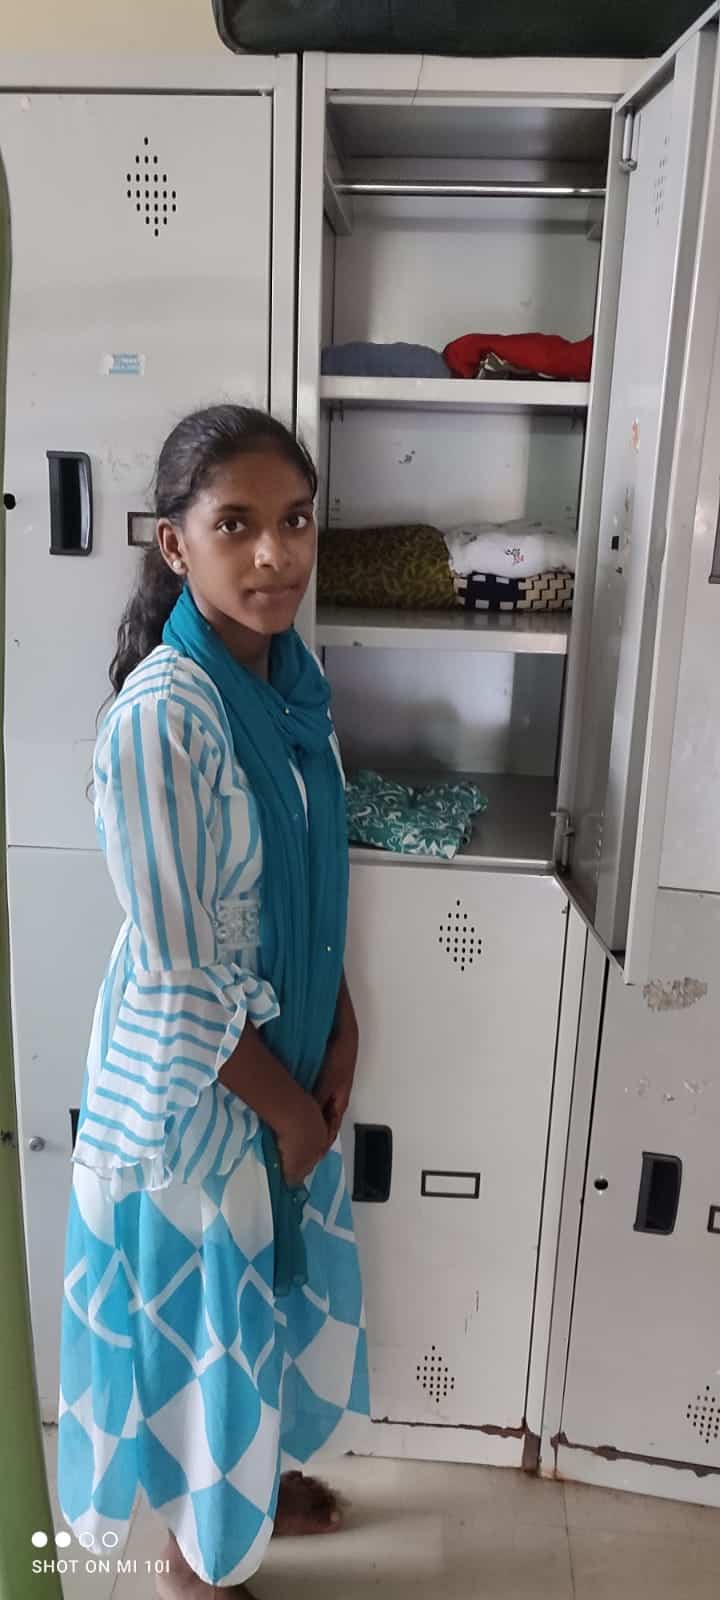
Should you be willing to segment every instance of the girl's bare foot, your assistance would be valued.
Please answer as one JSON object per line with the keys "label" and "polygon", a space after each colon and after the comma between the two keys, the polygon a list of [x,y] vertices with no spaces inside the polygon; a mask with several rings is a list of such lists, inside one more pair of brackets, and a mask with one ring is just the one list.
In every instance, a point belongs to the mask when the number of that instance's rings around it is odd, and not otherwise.
{"label": "girl's bare foot", "polygon": [[339,1496],[317,1479],[306,1477],[299,1472],[290,1472],[281,1477],[274,1531],[275,1537],[295,1537],[335,1533],[341,1529],[343,1504]]}
{"label": "girl's bare foot", "polygon": [[174,1536],[170,1534],[162,1557],[169,1570],[156,1576],[156,1600],[238,1600],[241,1596],[248,1600],[252,1600],[251,1592],[244,1586],[222,1587],[204,1582],[193,1570],[183,1556]]}

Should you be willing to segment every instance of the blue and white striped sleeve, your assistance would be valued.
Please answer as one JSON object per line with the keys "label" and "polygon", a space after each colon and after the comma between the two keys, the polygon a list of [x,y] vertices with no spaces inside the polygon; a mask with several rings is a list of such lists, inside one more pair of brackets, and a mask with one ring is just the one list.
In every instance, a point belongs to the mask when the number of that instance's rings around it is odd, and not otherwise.
{"label": "blue and white striped sleeve", "polygon": [[[188,705],[164,696],[144,695],[116,709],[102,747],[102,774],[98,771],[98,820],[113,885],[131,926],[132,965],[119,1001],[114,1026],[104,1039],[100,1013],[96,1016],[84,1113],[78,1131],[73,1159],[111,1178],[115,1197],[132,1189],[163,1187],[174,1174],[167,1155],[170,1133],[187,1124],[240,1039],[247,1017],[258,1027],[279,1013],[271,985],[219,955],[216,923],[218,860],[211,825],[218,803],[216,779],[224,754],[211,726]],[[245,839],[233,840],[233,859],[258,850],[258,835],[249,818]]]}

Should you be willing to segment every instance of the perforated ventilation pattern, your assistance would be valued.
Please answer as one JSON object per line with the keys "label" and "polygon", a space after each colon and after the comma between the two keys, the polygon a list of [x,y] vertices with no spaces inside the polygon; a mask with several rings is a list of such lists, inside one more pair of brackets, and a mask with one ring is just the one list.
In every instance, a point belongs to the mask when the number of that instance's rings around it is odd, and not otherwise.
{"label": "perforated ventilation pattern", "polygon": [[126,173],[127,199],[133,203],[136,213],[144,218],[145,225],[152,228],[154,237],[159,238],[161,227],[168,226],[169,216],[177,212],[177,190],[168,187],[168,172],[161,172],[159,156],[151,150],[149,137],[145,135],[141,152],[135,155],[133,168]]}
{"label": "perforated ventilation pattern", "polygon": [[711,1391],[710,1386],[706,1385],[704,1393],[697,1396],[694,1402],[689,1402],[685,1417],[707,1445],[717,1441],[720,1437],[720,1400]]}
{"label": "perforated ventilation pattern", "polygon": [[657,228],[661,226],[663,217],[668,159],[667,152],[670,141],[666,134],[663,147],[665,154],[660,158],[654,188],[654,211]]}
{"label": "perforated ventilation pattern", "polygon": [[439,1406],[455,1388],[455,1379],[443,1358],[437,1353],[437,1348],[433,1345],[422,1361],[418,1363],[416,1371],[417,1381],[430,1398]]}
{"label": "perforated ventilation pattern", "polygon": [[462,973],[482,955],[482,940],[475,927],[470,921],[467,913],[463,912],[461,900],[457,900],[454,909],[448,913],[446,920],[440,925],[439,942]]}

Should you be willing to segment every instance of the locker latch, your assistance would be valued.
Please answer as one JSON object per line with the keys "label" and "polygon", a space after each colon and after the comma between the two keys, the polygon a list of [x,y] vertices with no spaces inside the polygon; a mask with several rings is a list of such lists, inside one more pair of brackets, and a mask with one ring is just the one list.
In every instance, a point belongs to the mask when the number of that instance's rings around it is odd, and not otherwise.
{"label": "locker latch", "polygon": [[550,813],[556,823],[554,851],[554,858],[559,869],[564,872],[569,869],[570,863],[571,842],[575,835],[575,831],[570,812],[565,808],[560,808]]}

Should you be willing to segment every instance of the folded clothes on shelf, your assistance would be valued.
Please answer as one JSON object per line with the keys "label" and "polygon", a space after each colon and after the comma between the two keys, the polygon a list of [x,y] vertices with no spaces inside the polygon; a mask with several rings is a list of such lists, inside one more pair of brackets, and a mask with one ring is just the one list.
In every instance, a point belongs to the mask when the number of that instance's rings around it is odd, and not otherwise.
{"label": "folded clothes on shelf", "polygon": [[456,577],[454,581],[457,603],[466,610],[476,612],[554,612],[571,610],[574,590],[574,575],[566,571],[543,573],[534,578],[515,579],[482,573],[474,573],[465,577]]}
{"label": "folded clothes on shelf", "polygon": [[491,377],[538,378],[571,382],[586,382],[590,379],[593,341],[591,337],[577,342],[571,342],[559,336],[534,333],[506,335],[481,333],[463,336],[449,343],[442,354],[454,377],[464,378]]}
{"label": "folded clothes on shelf", "polygon": [[321,371],[324,376],[423,378],[448,378],[452,375],[442,355],[437,351],[426,346],[410,343],[372,343],[357,341],[328,347],[322,351]]}
{"label": "folded clothes on shelf", "polygon": [[446,532],[445,541],[453,574],[458,578],[481,574],[512,579],[526,579],[557,572],[574,573],[576,557],[576,535],[571,532],[562,532],[542,522],[519,519],[504,523],[468,523]]}
{"label": "folded clothes on shelf", "polygon": [[319,538],[317,590],[320,603],[345,607],[358,606],[386,609],[452,610],[457,603],[448,561],[448,549],[442,533],[429,525],[411,526],[326,530]]}
{"label": "folded clothes on shelf", "polygon": [[473,817],[487,810],[487,797],[471,782],[444,783],[418,787],[404,785],[369,770],[357,772],[347,785],[348,836],[351,843],[407,855],[419,855],[451,860],[470,838]]}

